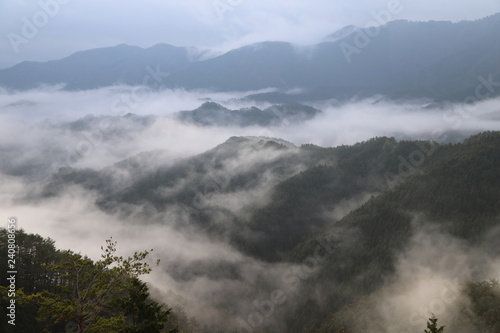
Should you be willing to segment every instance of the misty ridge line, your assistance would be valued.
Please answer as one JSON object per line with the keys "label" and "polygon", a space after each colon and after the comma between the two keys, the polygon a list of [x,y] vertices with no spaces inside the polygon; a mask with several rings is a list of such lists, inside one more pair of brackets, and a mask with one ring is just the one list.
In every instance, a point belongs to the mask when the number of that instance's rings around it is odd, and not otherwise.
{"label": "misty ridge line", "polygon": [[[489,73],[486,80],[482,75],[476,79],[480,82],[476,87],[474,96],[468,95],[460,105],[463,110],[458,109],[448,110],[443,116],[444,121],[452,124],[452,129],[455,130],[459,129],[463,121],[470,117],[473,112],[477,113],[477,108],[474,108],[475,104],[482,100],[488,99],[493,97],[498,87],[500,87],[500,82],[493,81],[493,74]],[[164,77],[168,77],[169,74],[161,71],[158,64],[154,72],[150,66],[145,67],[148,74],[144,76],[143,82],[145,87],[136,87],[131,89],[130,93],[122,94],[114,100],[111,106],[112,113],[118,115],[123,115],[138,108],[139,104],[145,100],[148,89],[152,88],[154,89],[158,88]],[[424,156],[418,151],[410,153],[410,164],[401,156],[402,168],[406,167],[408,171],[399,170],[400,176],[405,177],[415,171],[414,167],[420,166],[423,162]],[[92,147],[99,145],[103,138],[103,134],[109,126],[104,118],[99,125],[97,130],[89,135],[88,132],[84,134]],[[84,157],[93,149],[83,148],[68,150],[65,167],[70,165],[71,157]],[[432,130],[432,141],[446,141],[446,136],[441,128],[437,127]],[[387,174],[387,179],[389,183],[394,184],[394,181],[398,182],[393,174]],[[279,117],[284,118],[284,114],[274,109],[271,110]],[[54,164],[51,170],[56,171],[61,167],[61,164]],[[428,155],[433,154],[423,147],[421,150]],[[148,86],[150,79],[154,79],[154,86]],[[95,139],[92,134],[97,134]],[[78,150],[83,150],[83,152],[79,152]],[[414,157],[418,155],[418,159]],[[77,161],[76,158],[73,163]]]}
{"label": "misty ridge line", "polygon": [[[161,71],[159,63],[154,70],[148,65],[145,69],[145,74],[143,80],[143,86],[136,87],[132,87],[128,93],[122,93],[116,98],[115,98],[110,106],[111,114],[115,116],[123,116],[138,108],[140,104],[146,100],[148,92],[152,89],[157,89],[163,81],[163,78],[168,77],[169,73]],[[79,159],[84,158],[93,152],[102,142],[111,125],[109,116],[100,120],[96,129],[83,133],[86,140],[79,141],[75,148],[66,145],[66,152],[64,161],[65,165],[54,161],[51,166],[52,174],[56,174],[61,168],[70,166],[78,161]]]}
{"label": "misty ridge line", "polygon": [[[475,117],[485,115],[489,112],[487,108],[482,109],[480,103],[487,101],[493,96],[499,83],[494,81],[492,75],[488,75],[486,80],[483,76],[478,77],[479,83],[476,88],[477,96],[468,96],[462,104],[449,105],[442,109],[437,109],[445,126],[437,125],[431,132],[429,136],[431,141],[445,142],[449,140],[448,130],[459,130],[465,126],[467,120],[471,120]],[[77,134],[83,138],[65,142],[63,151],[51,163],[49,171],[46,175],[55,174],[62,167],[72,166],[90,157],[99,148],[105,148],[106,139],[112,132],[114,119],[110,114],[94,121],[90,127],[79,132],[75,132],[71,135]],[[107,108],[122,118],[126,112],[127,116],[132,111],[144,112],[139,106],[149,100],[154,100],[155,96],[148,92],[147,87],[136,87],[135,90],[119,91],[118,97],[112,96]],[[289,124],[286,113],[274,108],[270,108],[274,116],[283,122],[283,126],[258,127],[257,133],[266,135],[268,137],[281,137],[288,126],[296,127],[292,124]],[[401,165],[400,175],[407,176],[411,173],[403,170],[412,171],[423,163],[421,153],[426,153],[427,149],[422,149],[421,152],[415,152],[411,154],[411,160],[407,161],[409,156],[398,157],[405,166]],[[388,183],[397,183],[398,175],[387,174]],[[151,81],[152,76],[148,70],[152,71],[152,67],[146,67],[145,78]],[[322,104],[323,114],[335,112]],[[322,114],[315,115],[318,120],[307,120],[305,124],[321,120]],[[304,140],[295,141],[297,143],[308,143]],[[158,69],[155,73],[165,73]],[[402,121],[411,122],[410,118]],[[129,104],[122,104],[125,100]],[[222,136],[221,140],[228,139]]]}
{"label": "misty ridge line", "polygon": [[[201,55],[191,57],[189,48],[159,44],[147,49],[123,45],[78,52],[68,57],[49,63],[22,63],[0,72],[0,84],[8,89],[21,90],[34,88],[41,84],[64,84],[66,90],[82,90],[124,83],[131,85],[154,85],[161,89],[209,90],[222,92],[258,90],[273,87],[278,91],[285,93],[294,89],[300,90],[295,97],[299,102],[336,100],[345,101],[351,98],[365,98],[379,94],[394,99],[429,98],[438,101],[458,101],[461,93],[474,94],[475,78],[481,75],[477,70],[467,73],[465,68],[475,68],[479,62],[484,62],[478,56],[468,57],[468,53],[481,51],[487,55],[482,72],[490,70],[492,77],[484,80],[495,82],[497,73],[493,69],[496,54],[494,41],[490,37],[498,23],[496,14],[475,22],[465,21],[457,23],[390,21],[405,10],[406,6],[399,0],[390,0],[385,8],[371,13],[374,20],[367,23],[366,28],[350,29],[338,39],[322,42],[302,51],[290,43],[280,42],[263,42],[234,49],[210,59],[203,60]],[[143,69],[148,64],[156,64],[152,83],[145,83]],[[423,52],[434,45],[434,39],[446,39],[442,47],[430,53]],[[67,73],[51,74],[58,63],[69,67]],[[132,96],[117,103],[134,105],[141,97]],[[104,58],[99,63],[91,64],[85,61],[84,56]],[[404,35],[414,34],[419,38],[418,43],[410,44]],[[387,43],[391,43],[395,51],[379,50]],[[449,68],[447,64],[452,60],[458,63],[457,68]],[[392,58],[399,55],[401,59],[393,62],[386,62],[387,57]],[[392,36],[401,29],[402,36]],[[239,6],[239,2],[231,3],[232,8]],[[482,34],[473,40],[471,34]],[[422,53],[422,61],[415,58]],[[342,66],[347,61],[351,66]],[[255,62],[262,57],[262,63]]]}
{"label": "misty ridge line", "polygon": [[[445,112],[442,117],[445,122],[452,124],[451,128],[456,131],[462,126],[464,121],[471,117],[472,114],[481,114],[479,110],[475,107],[480,101],[489,99],[494,95],[498,87],[500,87],[500,82],[493,81],[493,74],[489,73],[486,80],[482,75],[477,78],[479,82],[474,90],[474,95],[468,95],[458,109],[456,106],[452,109]],[[418,173],[418,168],[434,153],[437,148],[436,140],[441,142],[447,140],[447,136],[441,127],[436,127],[431,132],[433,137],[428,141],[429,148],[422,143],[418,143],[419,149],[413,151],[408,155],[407,159],[400,155],[397,159],[401,162],[398,168],[398,174],[396,175],[390,172],[386,172],[384,176],[390,188],[392,188],[405,180],[402,179]]]}
{"label": "misty ridge line", "polygon": [[[62,167],[72,166],[86,157],[90,157],[103,143],[109,133],[110,123],[109,118],[102,118],[94,129],[87,130],[81,133],[84,138],[71,145],[66,145],[61,160],[51,163],[51,167],[47,176],[53,175],[57,177],[63,174],[57,172]],[[159,64],[155,66],[147,65],[144,69],[142,82],[149,84],[144,86],[132,87],[126,93],[120,93],[118,97],[113,99],[110,106],[112,113],[121,116],[130,111],[139,110],[151,95],[151,91],[157,90],[164,79],[168,77],[168,72],[163,71]],[[478,114],[476,104],[495,95],[496,89],[500,83],[495,81],[491,72],[489,75],[477,77],[479,83],[476,87],[474,96],[469,95],[459,107],[454,106],[445,112],[443,118],[453,131],[459,129],[462,125],[464,119],[468,119],[474,114]],[[392,186],[411,174],[423,163],[422,153],[427,154],[426,148],[419,151],[415,151],[407,157],[400,156],[401,165],[397,175],[386,173],[386,180]],[[205,188],[202,193],[195,196],[192,207],[196,209],[211,190]],[[446,134],[438,127],[432,132],[431,141],[442,140],[447,140]],[[260,131],[271,137],[279,137],[280,133],[275,132],[276,127],[270,127]],[[271,109],[275,116],[286,121],[285,114],[274,109]],[[220,189],[224,187],[223,183],[215,181],[210,187]]]}
{"label": "misty ridge line", "polygon": [[[21,44],[26,44],[37,35],[39,30],[46,26],[49,22],[50,18],[53,18],[59,14],[61,6],[68,4],[72,0],[39,0],[38,5],[41,10],[34,13],[30,21],[25,15],[21,18],[23,25],[21,28],[21,34],[12,32],[6,33],[14,53],[19,53]],[[378,11],[372,11],[371,16],[376,20],[367,22],[365,28],[368,30],[375,27],[375,32],[369,32],[368,36],[363,32],[355,32],[360,34],[355,40],[355,46],[343,42],[340,46],[348,63],[351,63],[351,58],[353,54],[357,54],[370,43],[369,39],[377,36],[380,31],[380,26],[384,25],[403,12],[404,7],[399,0],[390,0],[387,4],[386,9]],[[244,0],[215,0],[212,5],[219,19],[223,22],[226,13],[234,11],[236,7],[242,4]]]}
{"label": "misty ridge line", "polygon": [[[358,55],[371,44],[372,39],[376,38],[381,33],[381,27],[393,20],[397,16],[402,14],[406,8],[401,2],[400,0],[389,0],[387,3],[386,8],[378,11],[372,11],[370,14],[374,20],[366,23],[363,29],[355,27],[354,31],[349,31],[348,34],[355,34],[353,41],[354,46],[347,42],[342,42],[339,46],[345,59],[348,64],[351,64],[353,55]],[[414,0],[404,0],[410,3]]]}
{"label": "misty ridge line", "polygon": [[[284,284],[279,288],[271,291],[268,298],[263,300],[255,299],[252,303],[254,307],[254,311],[249,313],[246,317],[236,319],[239,325],[238,332],[242,332],[252,333],[257,329],[263,326],[269,318],[273,316],[276,308],[286,304],[289,299],[288,295],[296,292],[300,284],[305,282],[325,265],[327,260],[334,253],[334,249],[335,242],[327,236],[315,237],[317,243],[313,255],[307,257],[301,264],[282,273],[280,281]],[[322,255],[319,253],[323,251]]]}

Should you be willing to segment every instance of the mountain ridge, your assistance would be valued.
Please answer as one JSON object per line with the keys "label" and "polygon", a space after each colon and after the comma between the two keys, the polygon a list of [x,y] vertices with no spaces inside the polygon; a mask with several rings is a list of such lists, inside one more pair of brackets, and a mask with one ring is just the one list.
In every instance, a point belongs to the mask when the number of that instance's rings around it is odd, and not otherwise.
{"label": "mountain ridge", "polygon": [[[500,131],[487,131],[454,144],[440,144],[430,141],[400,141],[387,137],[377,137],[350,146],[322,147],[306,144],[299,147],[282,140],[262,137],[232,137],[206,152],[181,160],[166,162],[159,151],[142,153],[103,170],[65,168],[45,182],[44,190],[36,200],[49,200],[64,195],[68,188],[81,187],[95,194],[95,208],[111,216],[116,214],[125,225],[138,223],[199,232],[207,237],[266,265],[293,265],[294,270],[284,272],[277,285],[269,284],[265,277],[255,286],[244,285],[249,300],[255,299],[254,291],[263,297],[279,287],[295,300],[292,306],[282,306],[277,315],[283,310],[286,329],[274,327],[280,320],[266,322],[267,331],[282,332],[294,331],[336,333],[342,326],[354,332],[367,332],[364,320],[371,309],[364,309],[361,317],[349,304],[364,305],[360,300],[376,296],[387,282],[397,277],[398,261],[410,250],[423,252],[415,237],[424,239],[436,250],[457,243],[473,252],[487,253],[493,258],[499,255],[498,241],[500,208],[500,174],[499,159]],[[216,275],[213,266],[201,261],[184,264],[174,260],[163,268],[171,278],[179,282],[199,277],[215,282],[234,281],[241,277],[237,262],[218,262]],[[230,311],[232,301],[222,297],[212,301],[214,306]],[[397,324],[404,328],[409,324],[402,316]],[[417,151],[424,155],[422,160],[411,159]],[[481,275],[471,275],[474,282],[485,278]],[[430,263],[438,270],[442,259]],[[468,268],[473,272],[481,262],[476,262]],[[128,172],[131,180],[125,182],[123,178]],[[393,177],[400,178],[393,186]],[[461,325],[459,320],[449,326]],[[295,286],[293,293],[286,288]]]}
{"label": "mountain ridge", "polygon": [[[478,83],[478,77],[492,75],[494,81],[500,77],[500,68],[497,60],[500,53],[500,43],[495,35],[500,28],[500,13],[479,20],[458,22],[434,21],[426,22],[392,21],[378,28],[378,33],[365,29],[355,29],[349,26],[337,32],[338,40],[325,41],[304,49],[287,42],[266,41],[240,47],[209,59],[202,59],[203,52],[189,47],[177,47],[166,44],[160,44],[144,49],[121,44],[115,47],[77,52],[69,57],[44,63],[24,62],[8,69],[0,70],[0,86],[12,89],[32,89],[41,84],[66,84],[66,89],[76,90],[96,88],[119,83],[133,85],[148,84],[154,88],[181,88],[189,90],[202,89],[216,91],[243,91],[273,88],[281,92],[299,88],[303,90],[297,101],[332,99],[348,99],[356,96],[363,97],[380,94],[393,98],[417,98],[426,97],[438,100],[463,100],[464,96],[473,95]],[[83,55],[97,59],[91,63],[70,62]],[[118,58],[115,62],[107,60],[104,53],[111,52]],[[155,80],[146,83],[144,78],[148,75],[153,75]],[[494,96],[499,94],[498,89],[490,94]],[[123,56],[117,53],[121,49],[125,50]]]}

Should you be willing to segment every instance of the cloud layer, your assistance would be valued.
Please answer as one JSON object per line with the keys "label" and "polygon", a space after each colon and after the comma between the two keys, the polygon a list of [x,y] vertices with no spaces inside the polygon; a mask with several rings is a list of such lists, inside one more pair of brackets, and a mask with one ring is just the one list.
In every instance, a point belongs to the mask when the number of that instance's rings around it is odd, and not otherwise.
{"label": "cloud layer", "polygon": [[[112,87],[93,91],[68,92],[50,88],[19,93],[0,92],[0,151],[5,158],[0,163],[0,216],[17,216],[19,225],[28,232],[54,238],[57,248],[70,249],[98,259],[100,245],[110,236],[117,240],[119,248],[126,255],[138,250],[154,248],[153,257],[162,258],[162,263],[147,280],[153,284],[156,295],[169,303],[183,305],[202,322],[215,321],[215,326],[228,318],[249,320],[259,304],[276,296],[272,291],[281,290],[287,292],[288,305],[279,306],[267,323],[274,323],[274,331],[281,331],[279,325],[297,294],[283,282],[297,266],[290,264],[271,264],[249,257],[228,244],[223,237],[217,240],[190,222],[189,212],[183,207],[172,205],[160,213],[147,214],[147,210],[129,206],[129,215],[105,212],[96,207],[96,192],[69,185],[54,196],[37,201],[25,200],[28,194],[39,193],[42,184],[52,172],[63,166],[103,169],[133,155],[145,168],[149,162],[141,152],[161,150],[157,163],[169,164],[177,159],[205,152],[233,136],[265,136],[282,138],[296,145],[311,143],[323,146],[351,144],[377,136],[395,136],[399,138],[428,139],[449,142],[484,130],[500,128],[499,100],[487,100],[474,105],[443,105],[433,108],[423,102],[395,103],[379,97],[342,104],[332,101],[313,106],[323,110],[322,114],[302,124],[284,124],[274,127],[200,127],[176,121],[172,116],[176,111],[196,108],[208,97],[230,108],[250,106],[237,100],[249,93],[232,93],[218,94],[172,90],[146,93],[135,103],[124,108],[114,108],[116,100],[131,93],[132,87]],[[420,326],[424,317],[415,306],[440,307],[426,303],[430,296],[441,293],[455,275],[465,279],[483,279],[498,272],[498,261],[479,262],[482,249],[471,249],[457,240],[438,233],[430,241],[424,229],[399,259],[396,277],[372,297],[385,299],[385,303],[371,312],[362,306],[368,318],[373,314],[384,320],[389,320],[390,309],[398,309],[398,316],[404,323],[412,319]],[[208,203],[244,217],[246,205],[264,202],[270,190],[280,179],[270,171],[257,178],[255,186],[229,195],[222,190],[209,197]],[[221,168],[241,172],[258,163],[271,163],[278,155],[294,153],[261,153],[249,149],[240,151],[237,159],[227,161]],[[363,195],[342,203],[329,214],[337,220],[367,200],[368,196]],[[186,182],[160,188],[164,195],[189,183],[190,177],[185,177]],[[218,176],[216,168],[206,175]],[[417,300],[415,304],[408,304],[407,298]],[[453,271],[464,267],[463,274]],[[299,166],[290,173],[301,171]],[[230,221],[226,216],[220,221]],[[113,174],[118,179],[123,175]]]}

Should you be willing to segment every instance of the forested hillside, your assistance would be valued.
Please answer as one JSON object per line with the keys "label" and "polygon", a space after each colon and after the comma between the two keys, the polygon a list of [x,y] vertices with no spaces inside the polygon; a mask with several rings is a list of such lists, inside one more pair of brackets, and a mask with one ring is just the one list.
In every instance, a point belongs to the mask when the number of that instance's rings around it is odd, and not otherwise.
{"label": "forested hillside", "polygon": [[[196,328],[186,318],[185,323],[196,332],[232,332],[250,327],[259,332],[368,332],[422,332],[427,319],[434,313],[447,332],[498,332],[500,304],[498,286],[499,235],[500,229],[500,132],[483,132],[457,144],[440,144],[430,141],[398,141],[392,138],[380,137],[353,145],[325,148],[312,145],[295,146],[283,140],[258,137],[234,137],[211,150],[196,156],[175,161],[165,161],[160,152],[143,153],[101,170],[63,168],[39,190],[23,199],[40,203],[79,189],[92,192],[93,205],[109,216],[118,216],[124,227],[138,223],[169,228],[173,232],[201,235],[210,243],[228,246],[238,259],[215,255],[207,261],[177,259],[164,252],[158,257],[167,259],[157,269],[180,285],[204,281],[228,286],[203,299],[203,312],[212,313],[210,321],[201,317],[195,295],[189,300],[180,293],[173,305],[183,305],[187,314],[197,317],[202,324]],[[57,294],[59,284],[44,270],[45,265],[69,260],[68,254],[54,249],[53,242],[37,236],[19,233],[20,253],[37,253],[29,259],[34,263],[23,268],[22,284],[27,295],[45,290]],[[43,325],[35,321],[38,306],[32,304],[26,314],[29,325]],[[282,293],[281,301],[270,308],[266,298]],[[104,318],[113,318],[127,312],[103,312]],[[77,255],[77,259],[92,267],[97,264]],[[255,310],[266,316],[256,323]],[[448,290],[453,283],[453,293],[448,296]]]}
{"label": "forested hillside", "polygon": [[[440,146],[418,166],[413,166],[414,172],[398,185],[372,199],[337,223],[295,249],[289,258],[299,262],[312,255],[318,238],[339,240],[331,244],[332,254],[314,279],[316,288],[329,295],[326,299],[328,306],[320,305],[314,313],[320,313],[324,308],[329,312],[343,311],[337,315],[333,315],[325,331],[335,332],[334,327],[346,326],[360,332],[368,327],[358,326],[364,319],[346,309],[340,310],[354,295],[358,296],[371,294],[384,283],[386,278],[395,272],[397,259],[410,245],[416,233],[434,241],[440,241],[439,235],[451,235],[463,241],[463,246],[482,249],[485,261],[490,256],[497,258],[499,253],[498,239],[500,208],[500,151],[497,147],[500,142],[499,132],[491,132],[474,136],[459,144]],[[441,248],[439,254],[447,257],[446,249],[431,243],[426,246]],[[355,234],[354,239],[346,241],[342,234]],[[305,327],[299,318],[293,327]],[[346,319],[341,314],[346,312],[351,316]],[[303,304],[315,304],[306,299]],[[314,325],[314,319],[305,326]],[[411,154],[411,149],[403,157]],[[416,249],[423,252],[428,249]],[[318,287],[323,282],[324,288]]]}
{"label": "forested hillside", "polygon": [[[148,286],[137,277],[149,273],[152,268],[145,260],[149,252],[135,253],[133,257],[125,258],[118,256],[116,242],[110,238],[102,248],[102,259],[95,262],[87,257],[68,250],[60,250],[55,248],[53,240],[26,233],[21,229],[15,233],[17,249],[14,261],[17,272],[14,282],[6,278],[12,276],[6,272],[10,270],[5,259],[1,263],[1,293],[0,304],[4,310],[14,304],[14,318],[2,318],[2,332],[159,332],[180,333],[179,325],[189,328],[188,320],[182,309],[175,313],[165,305],[151,299]],[[1,239],[7,239],[8,229],[1,228],[0,233]],[[1,253],[7,253],[7,243],[1,241],[0,248]],[[13,320],[14,326],[6,321]],[[10,283],[16,285],[12,289]]]}

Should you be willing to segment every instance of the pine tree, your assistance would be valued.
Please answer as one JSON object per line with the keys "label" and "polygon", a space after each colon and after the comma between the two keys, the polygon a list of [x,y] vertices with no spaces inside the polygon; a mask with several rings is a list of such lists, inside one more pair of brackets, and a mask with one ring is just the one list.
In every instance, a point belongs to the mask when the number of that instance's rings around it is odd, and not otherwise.
{"label": "pine tree", "polygon": [[434,315],[428,320],[427,325],[428,330],[424,330],[425,333],[443,333],[444,331],[444,326],[437,328],[437,319]]}
{"label": "pine tree", "polygon": [[[123,300],[121,306],[125,311],[129,325],[121,332],[126,333],[152,333],[167,332],[163,330],[165,324],[168,320],[171,313],[171,309],[163,307],[165,306],[151,300],[147,285],[143,282],[136,278],[132,278],[131,287],[129,291],[129,295]],[[168,330],[168,333],[179,333],[180,331],[177,327],[171,330]]]}
{"label": "pine tree", "polygon": [[[74,323],[78,333],[122,331],[125,325],[125,315],[120,311],[116,311],[116,302],[124,297],[127,291],[134,287],[133,283],[138,276],[151,273],[151,267],[145,260],[149,253],[148,251],[136,252],[130,257],[116,256],[116,242],[109,238],[106,247],[100,247],[103,251],[102,260],[95,262],[88,258],[69,251],[64,252],[67,259],[56,265],[48,265],[51,271],[57,273],[59,292],[55,293],[45,291],[27,297],[40,305],[38,320],[52,324],[63,323]],[[169,312],[165,313],[159,309],[153,307],[157,304],[151,304],[148,310],[152,310],[153,315],[159,315],[159,321],[165,319]],[[140,283],[137,287],[143,287]]]}

